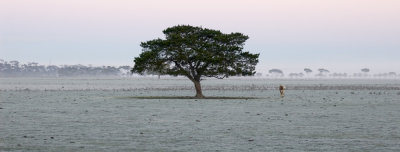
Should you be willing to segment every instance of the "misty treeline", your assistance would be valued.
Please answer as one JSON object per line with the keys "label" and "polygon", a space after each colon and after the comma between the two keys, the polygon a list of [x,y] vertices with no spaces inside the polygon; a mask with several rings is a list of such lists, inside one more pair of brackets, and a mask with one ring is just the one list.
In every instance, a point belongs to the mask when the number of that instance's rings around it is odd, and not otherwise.
{"label": "misty treeline", "polygon": [[[305,69],[301,72],[297,73],[290,73],[287,75],[280,69],[272,69],[268,70],[268,74],[265,74],[266,77],[278,78],[282,78],[286,76],[292,78],[308,78],[312,77],[317,78],[400,78],[400,74],[396,74],[396,72],[376,73],[373,74],[369,72],[372,71],[368,68],[364,68],[360,69],[360,71],[349,74],[350,73],[342,73],[332,72],[327,69],[323,68],[320,68],[315,71],[309,68],[303,68]],[[261,73],[257,73],[256,76],[263,76],[263,74]]]}
{"label": "misty treeline", "polygon": [[[84,77],[88,76],[113,77],[125,77],[132,76],[130,71],[132,67],[130,66],[87,66],[79,64],[75,65],[64,65],[60,66],[52,65],[41,65],[35,62],[29,62],[25,64],[21,63],[18,61],[7,61],[0,59],[0,77]],[[342,73],[332,72],[327,69],[323,68],[313,70],[309,68],[304,68],[304,70],[300,72],[296,73],[287,73],[285,74],[283,70],[279,69],[271,69],[266,72],[268,73],[261,73],[259,72],[255,74],[255,77],[280,78],[400,78],[400,74],[394,72],[376,73],[371,73],[369,68],[363,68],[353,73]],[[156,73],[146,73],[145,76],[153,75],[159,75]]]}
{"label": "misty treeline", "polygon": [[18,61],[5,61],[0,58],[0,77],[23,77],[27,76],[32,77],[78,77],[93,76],[116,77],[122,77],[131,75],[130,70],[133,67],[127,66],[120,66],[116,67],[112,66],[87,66],[78,64],[76,65],[64,65],[60,66],[52,65],[41,65],[35,62],[30,62],[23,64]]}

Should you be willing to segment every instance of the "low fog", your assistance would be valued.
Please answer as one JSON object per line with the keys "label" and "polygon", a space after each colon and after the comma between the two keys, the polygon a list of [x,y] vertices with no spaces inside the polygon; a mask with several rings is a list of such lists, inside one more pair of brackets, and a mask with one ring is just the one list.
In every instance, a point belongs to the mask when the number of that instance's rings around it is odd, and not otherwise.
{"label": "low fog", "polygon": [[[159,77],[158,73],[148,73],[144,75],[132,74],[130,71],[132,67],[128,65],[118,66],[95,66],[78,64],[72,65],[43,65],[36,62],[21,63],[21,62],[15,60],[11,61],[6,61],[0,58],[0,77]],[[304,69],[300,69],[296,72],[285,72],[284,70],[275,68],[268,69],[267,71],[263,70],[258,70],[256,74],[251,78],[291,78],[295,79],[318,78],[380,78],[400,78],[400,74],[391,71],[380,73],[374,73],[373,70],[365,67],[360,68],[360,70],[348,73],[331,71],[331,70],[324,68],[313,69],[306,67]],[[166,77],[171,77],[169,76],[163,76]]]}

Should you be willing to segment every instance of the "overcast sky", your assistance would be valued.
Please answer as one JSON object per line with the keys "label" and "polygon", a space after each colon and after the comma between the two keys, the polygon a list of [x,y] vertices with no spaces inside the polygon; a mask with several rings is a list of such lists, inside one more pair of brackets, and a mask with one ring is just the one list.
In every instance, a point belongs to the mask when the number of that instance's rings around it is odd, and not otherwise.
{"label": "overcast sky", "polygon": [[140,42],[163,37],[162,30],[168,27],[180,24],[185,24],[220,30],[225,33],[236,32],[244,33],[250,37],[245,46],[245,50],[255,53],[261,53],[258,69],[262,71],[275,68],[293,72],[302,72],[304,67],[309,67],[315,70],[319,68],[326,68],[335,72],[360,71],[361,68],[371,68],[371,72],[400,72],[400,0],[200,0],[196,1],[190,0],[0,0],[0,59],[9,60],[18,60],[24,63],[34,61],[43,64],[53,64],[60,65],[64,64],[121,65],[133,65],[133,60],[141,51]]}

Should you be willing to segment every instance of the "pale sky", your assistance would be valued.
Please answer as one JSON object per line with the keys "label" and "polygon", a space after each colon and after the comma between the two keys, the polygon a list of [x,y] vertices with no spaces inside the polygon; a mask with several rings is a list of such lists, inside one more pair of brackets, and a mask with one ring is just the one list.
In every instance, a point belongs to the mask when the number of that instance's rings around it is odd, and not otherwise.
{"label": "pale sky", "polygon": [[245,46],[245,50],[255,53],[261,53],[258,70],[265,71],[274,68],[278,68],[288,72],[303,72],[304,67],[309,67],[315,70],[319,68],[326,68],[333,72],[359,72],[361,68],[370,68],[372,72],[400,72],[400,0],[200,0],[196,1],[190,0],[0,0],[0,58],[8,61],[17,60],[24,63],[34,61],[43,64],[50,64],[61,65],[65,64],[120,65],[133,65],[133,60],[141,51],[140,42],[163,37],[162,30],[175,25],[183,24],[220,30],[225,33],[240,32],[250,37]]}

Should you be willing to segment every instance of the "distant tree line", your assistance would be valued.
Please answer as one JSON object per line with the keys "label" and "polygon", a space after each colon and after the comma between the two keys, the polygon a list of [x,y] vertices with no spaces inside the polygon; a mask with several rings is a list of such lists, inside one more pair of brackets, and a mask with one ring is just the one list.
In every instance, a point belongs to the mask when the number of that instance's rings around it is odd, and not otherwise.
{"label": "distant tree line", "polygon": [[10,61],[8,62],[0,59],[0,77],[22,77],[26,76],[37,77],[74,77],[97,76],[130,76],[130,69],[133,67],[127,66],[120,66],[116,67],[112,66],[87,66],[79,64],[75,65],[64,65],[60,66],[52,65],[41,65],[35,62],[29,62],[25,64],[22,64],[18,61]]}
{"label": "distant tree line", "polygon": [[[130,66],[87,66],[79,64],[75,65],[64,65],[60,66],[52,65],[41,65],[35,62],[29,62],[25,64],[22,64],[18,61],[5,61],[0,58],[0,77],[87,77],[92,76],[115,77],[126,77],[132,75],[130,71],[133,68]],[[289,78],[355,78],[400,78],[400,75],[395,72],[378,73],[372,74],[370,68],[363,68],[358,72],[350,74],[346,73],[338,73],[334,72],[332,73],[327,69],[321,68],[316,70],[316,72],[309,68],[304,68],[304,75],[302,72],[294,73],[284,74],[283,70],[279,69],[269,69],[268,74],[258,73],[255,74],[256,77],[260,77],[264,76],[274,78],[284,78],[285,76]],[[160,75],[156,72],[148,72],[144,75]]]}
{"label": "distant tree line", "polygon": [[[315,72],[313,76],[313,70],[309,68],[304,68],[305,75],[301,72],[297,73],[289,73],[287,76],[290,78],[308,78],[312,77],[317,78],[399,78],[400,74],[398,74],[395,72],[389,72],[383,73],[371,74],[368,72],[372,71],[368,68],[364,68],[360,69],[360,72],[352,73],[354,74],[340,73],[331,73],[328,69],[322,68],[317,69],[318,72]],[[281,78],[285,77],[283,70],[279,69],[270,69],[266,75],[264,76],[275,78]],[[257,73],[255,76],[260,77],[264,75],[261,73]]]}

